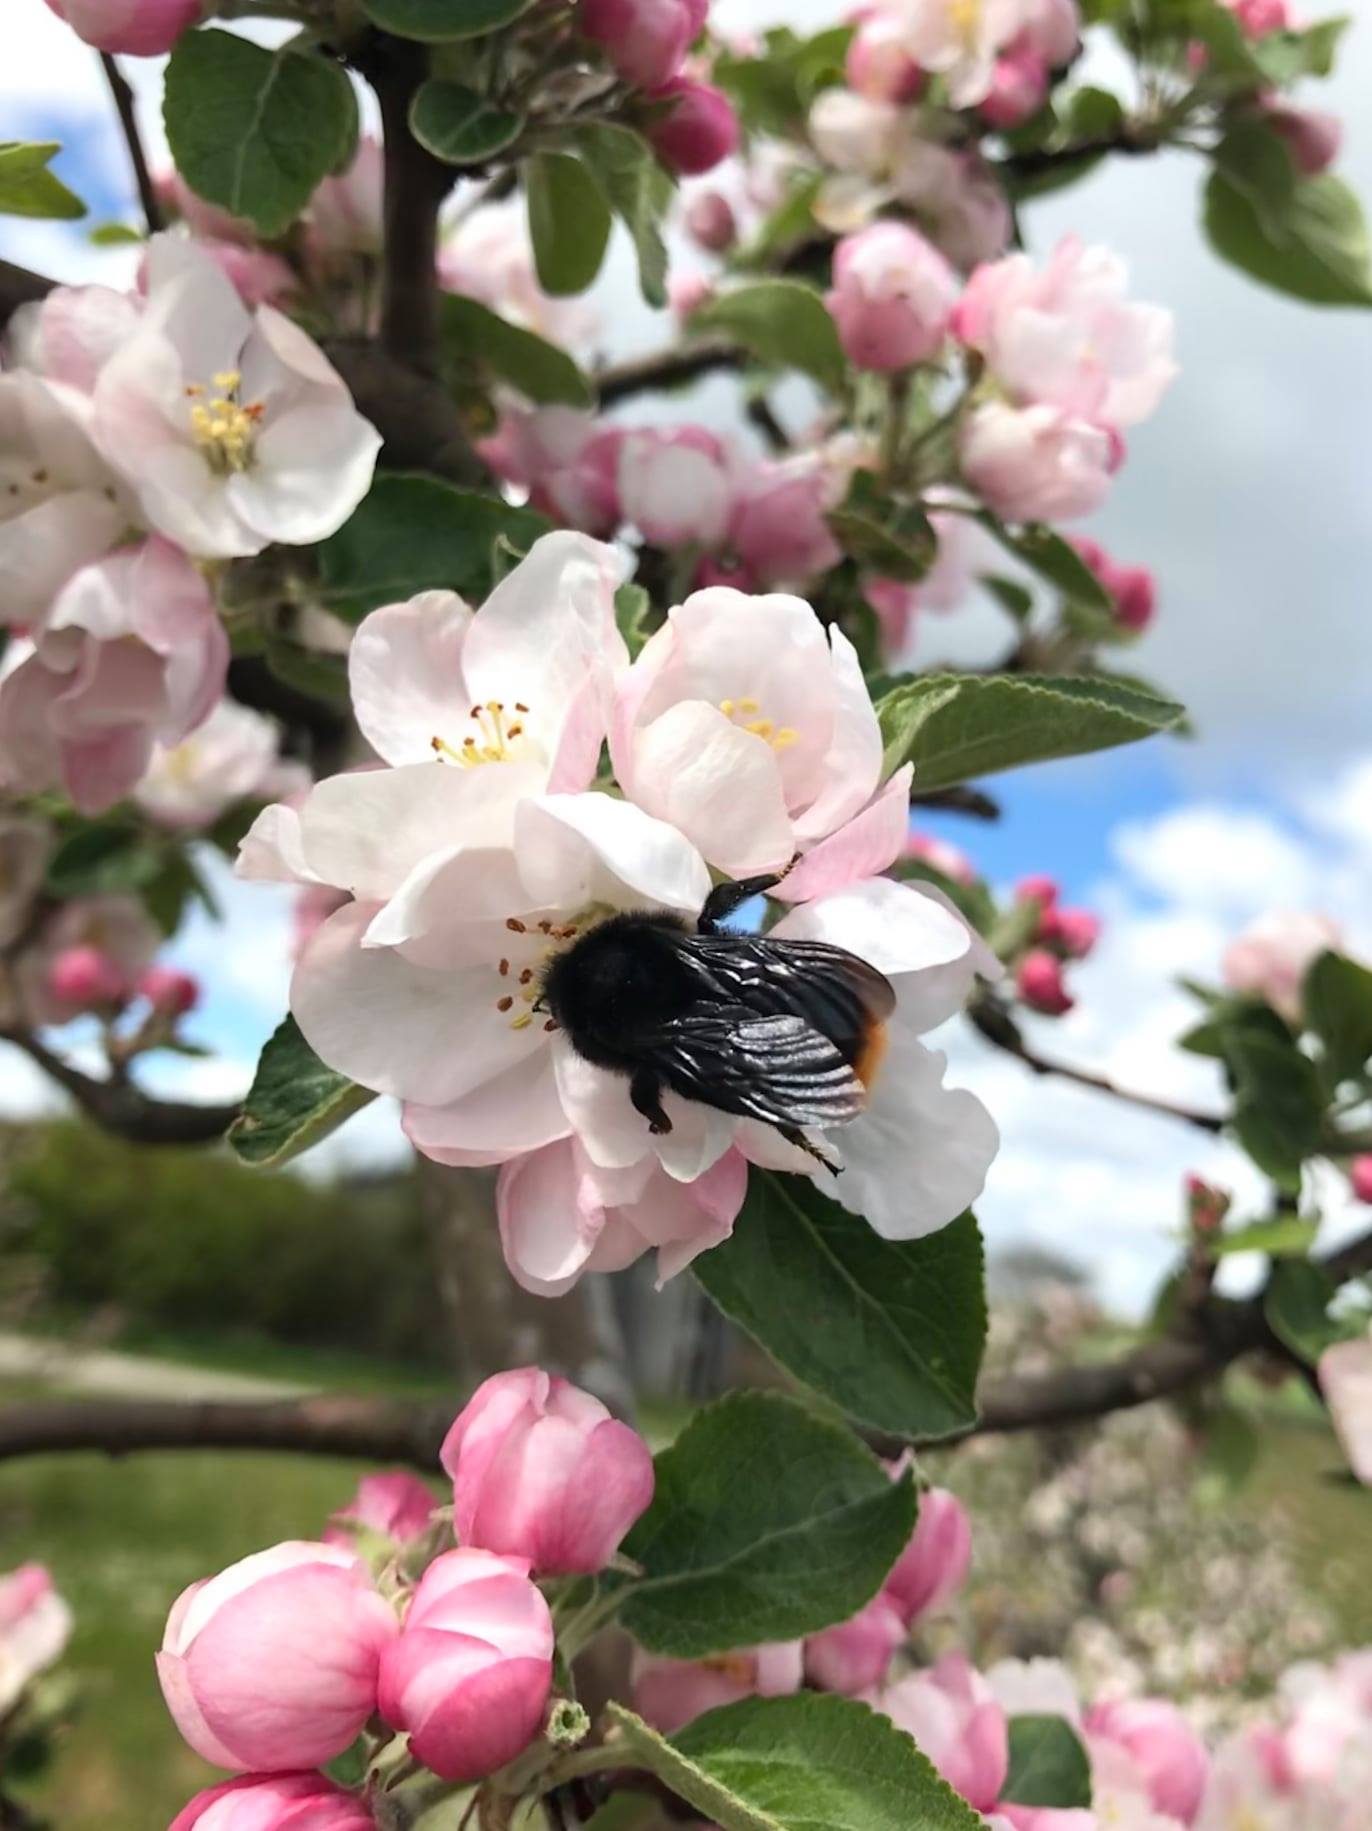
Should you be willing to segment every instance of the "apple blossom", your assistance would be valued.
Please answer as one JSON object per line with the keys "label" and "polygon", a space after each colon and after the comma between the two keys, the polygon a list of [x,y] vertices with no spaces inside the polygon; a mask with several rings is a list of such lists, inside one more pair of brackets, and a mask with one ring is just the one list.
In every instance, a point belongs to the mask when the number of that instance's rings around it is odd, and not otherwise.
{"label": "apple blossom", "polygon": [[1020,998],[1031,1009],[1045,1015],[1054,1016],[1064,1015],[1073,1008],[1075,1002],[1065,987],[1061,965],[1057,957],[1043,948],[1033,948],[1023,956],[1016,971],[1016,988]]}
{"label": "apple blossom", "polygon": [[1350,1185],[1357,1200],[1364,1203],[1372,1203],[1372,1155],[1364,1154],[1352,1159],[1348,1170]]}
{"label": "apple blossom", "polygon": [[919,99],[927,78],[904,45],[901,20],[888,9],[877,7],[860,16],[845,58],[845,75],[849,87],[859,95],[873,101],[903,104]]}
{"label": "apple blossom", "polygon": [[548,1605],[529,1577],[527,1560],[468,1548],[447,1552],[431,1563],[413,1593],[400,1636],[385,1650],[381,1661],[380,1710],[392,1727],[409,1734],[411,1754],[441,1778],[456,1781],[482,1778],[518,1755],[539,1731],[551,1687],[554,1632]]}
{"label": "apple blossom", "polygon": [[948,1490],[933,1488],[921,1493],[916,1527],[907,1546],[886,1579],[882,1590],[893,1599],[907,1625],[941,1609],[964,1583],[971,1563],[971,1522],[961,1501]]}
{"label": "apple blossom", "polygon": [[1203,1744],[1174,1704],[1160,1699],[1141,1699],[1097,1704],[1085,1713],[1084,1726],[1091,1748],[1104,1741],[1121,1747],[1136,1765],[1143,1787],[1154,1809],[1188,1826],[1195,1823],[1207,1782],[1208,1758]]}
{"label": "apple blossom", "polygon": [[1372,1334],[1335,1344],[1325,1349],[1319,1358],[1318,1377],[1334,1428],[1354,1476],[1366,1486],[1372,1486]]}
{"label": "apple blossom", "polygon": [[709,277],[700,273],[674,269],[668,278],[668,301],[676,321],[684,324],[693,314],[715,297],[717,288]]}
{"label": "apple blossom", "polygon": [[99,375],[93,397],[93,431],[98,446],[135,492],[143,515],[159,532],[199,557],[253,555],[272,543],[313,544],[342,526],[369,488],[381,439],[354,408],[345,384],[308,335],[268,305],[250,314],[215,261],[189,241],[161,234],[148,245],[148,301],[136,330],[110,358]]}
{"label": "apple blossom", "polygon": [[103,52],[152,57],[169,51],[183,32],[201,17],[204,0],[46,0],[50,10],[65,20],[82,40]]}
{"label": "apple blossom", "polygon": [[729,528],[729,544],[750,579],[770,585],[799,585],[838,563],[842,554],[825,518],[826,511],[837,506],[836,475],[817,453],[801,453],[779,462],[762,463],[741,479],[735,492]]}
{"label": "apple blossom", "polygon": [[54,1000],[79,1012],[116,1009],[129,997],[131,989],[115,963],[96,946],[77,945],[60,950],[48,967],[47,988]]}
{"label": "apple blossom", "polygon": [[973,6],[954,0],[902,0],[897,11],[902,23],[906,50],[923,69],[944,79],[950,104],[959,109],[978,105],[990,93],[998,56],[1022,30],[1028,9],[1023,0],[980,0]]}
{"label": "apple blossom", "polygon": [[134,989],[139,996],[147,1000],[155,1013],[170,1020],[175,1020],[189,1013],[199,1003],[201,991],[199,983],[193,976],[178,969],[155,964],[141,975]]}
{"label": "apple blossom", "polygon": [[[100,285],[55,286],[40,300],[19,307],[10,320],[6,337],[15,367],[34,371],[48,383],[61,384],[55,393],[66,410],[86,425],[87,415],[81,402],[72,400],[63,390],[74,390],[78,395],[89,396],[106,361],[136,328],[144,306],[141,296]],[[102,481],[114,475],[102,470]]]}
{"label": "apple blossom", "polygon": [[115,892],[64,902],[46,922],[32,945],[22,950],[14,968],[20,1010],[26,1022],[36,1026],[65,1024],[89,1009],[84,996],[74,1002],[62,995],[62,986],[53,984],[52,965],[73,949],[91,949],[106,963],[102,971],[118,982],[119,996],[125,998],[152,961],[163,939],[139,898],[129,894]]}
{"label": "apple blossom", "polygon": [[582,298],[554,298],[544,291],[538,282],[523,205],[510,208],[484,208],[463,218],[442,243],[438,257],[438,280],[443,289],[478,300],[501,315],[563,347],[573,349],[592,342],[599,324],[598,313]]}
{"label": "apple blossom", "polygon": [[333,256],[341,254],[380,254],[383,246],[383,158],[381,144],[373,134],[360,137],[355,155],[346,170],[323,179],[311,197],[306,216],[308,239],[312,252]]}
{"label": "apple blossom", "polygon": [[211,825],[241,799],[273,800],[309,787],[309,769],[280,755],[281,729],[274,720],[225,697],[190,735],[173,745],[157,745],[145,773],[133,791],[133,798],[153,821],[172,830],[199,830]]}
{"label": "apple blossom", "polygon": [[229,644],[202,575],[180,551],[155,537],[83,567],[61,589],[32,648],[13,645],[0,686],[0,780],[19,792],[35,792],[61,783],[82,813],[101,813],[136,786],[148,763],[156,740],[175,744],[207,717],[223,689]]}
{"label": "apple blossom", "polygon": [[449,1430],[439,1458],[454,1487],[454,1531],[460,1544],[526,1560],[540,1574],[594,1574],[609,1565],[625,1535],[651,1502],[654,1484],[651,1452],[635,1430],[612,1417],[602,1402],[563,1379],[531,1367],[499,1373],[483,1382]]}
{"label": "apple blossom", "polygon": [[73,1626],[71,1610],[55,1588],[50,1573],[40,1564],[28,1563],[0,1577],[0,1719],[4,1719],[31,1680],[54,1663],[66,1647]]}
{"label": "apple blossom", "polygon": [[892,178],[896,195],[915,207],[931,237],[960,271],[966,272],[1002,253],[1013,238],[1013,222],[1006,194],[987,163],[975,148],[950,149],[931,142],[921,142],[901,159]]}
{"label": "apple blossom", "polygon": [[708,9],[708,0],[579,0],[576,17],[581,34],[602,49],[615,70],[627,81],[642,89],[657,90],[679,71],[690,46],[703,27]]}
{"label": "apple blossom", "polygon": [[872,1701],[913,1739],[949,1783],[976,1811],[989,1811],[997,1802],[1008,1771],[1008,1734],[1006,1717],[986,1680],[959,1654],[949,1653],[927,1669],[910,1674],[883,1689]]}
{"label": "apple blossom", "polygon": [[772,1697],[789,1695],[799,1690],[803,1677],[803,1643],[792,1641],[741,1649],[699,1661],[676,1660],[635,1651],[631,1675],[633,1708],[659,1732],[668,1736],[706,1711],[753,1696]]}
{"label": "apple blossom", "polygon": [[977,406],[963,421],[958,439],[963,478],[998,515],[1010,520],[1070,521],[1093,512],[1103,504],[1123,454],[1118,437],[1089,421],[1070,417],[1055,407],[1040,405],[1018,408],[996,400]]}
{"label": "apple blossom", "polygon": [[28,371],[0,374],[0,621],[32,626],[42,622],[61,587],[82,567],[105,556],[127,530],[132,519],[124,492],[88,437],[81,401]]}
{"label": "apple blossom", "polygon": [[248,1774],[199,1792],[174,1819],[168,1831],[375,1831],[375,1821],[364,1800],[314,1771],[276,1774]]}
{"label": "apple blossom", "polygon": [[296,272],[285,259],[269,250],[247,246],[235,241],[215,241],[200,237],[194,243],[197,250],[210,258],[228,280],[245,306],[278,305],[290,300],[302,287]]}
{"label": "apple blossom", "polygon": [[652,91],[651,99],[659,111],[646,126],[646,133],[657,154],[672,171],[682,175],[698,175],[711,170],[738,148],[740,133],[739,122],[731,102],[719,89],[691,77],[675,76]]}
{"label": "apple blossom", "polygon": [[689,426],[659,430],[633,429],[625,433],[619,448],[617,483],[622,514],[650,543],[671,548],[692,545],[715,547],[722,541],[728,528],[737,478],[737,464],[722,441],[703,427]]}
{"label": "apple blossom", "polygon": [[1252,39],[1259,39],[1274,32],[1291,29],[1293,24],[1292,14],[1286,0],[1222,0],[1228,9],[1235,14],[1246,36]]}
{"label": "apple blossom", "polygon": [[882,221],[839,241],[833,260],[833,285],[825,300],[847,354],[857,367],[883,372],[908,368],[933,356],[942,344],[958,295],[958,280],[944,256],[913,228],[895,221]]}
{"label": "apple blossom", "polygon": [[810,138],[824,163],[840,173],[870,179],[888,176],[906,136],[902,114],[891,99],[879,99],[841,87],[823,89],[811,107],[808,125]]}
{"label": "apple blossom", "polygon": [[1016,883],[1014,893],[1017,901],[1035,901],[1041,904],[1044,910],[1057,906],[1061,893],[1059,883],[1048,874],[1035,873],[1024,876]]}
{"label": "apple blossom", "polygon": [[625,433],[622,428],[599,425],[593,417],[569,407],[553,406],[531,410],[507,406],[496,433],[479,443],[480,454],[500,478],[528,489],[531,504],[547,512],[564,525],[602,539],[614,533],[621,519],[618,485],[619,456]]}
{"label": "apple blossom", "polygon": [[945,877],[957,883],[969,885],[977,881],[979,873],[969,857],[957,846],[935,835],[926,834],[911,830],[907,839],[904,856],[928,865]]}
{"label": "apple blossom", "polygon": [[248,1557],[186,1590],[172,1608],[156,1667],[167,1706],[187,1742],[211,1764],[233,1769],[288,1770],[326,1762],[348,1747],[377,1706],[378,1662],[398,1631],[393,1609],[372,1587],[365,1565],[350,1549],[322,1543],[287,1542]]}
{"label": "apple blossom", "polygon": [[1011,45],[995,63],[989,91],[980,104],[980,113],[988,125],[1001,131],[1010,131],[1032,117],[1043,104],[1048,92],[1050,79],[1048,65],[1042,54],[1027,44]]}
{"label": "apple blossom", "polygon": [[1324,951],[1338,951],[1342,945],[1341,930],[1328,916],[1315,912],[1274,912],[1255,921],[1225,948],[1221,967],[1224,983],[1231,991],[1263,999],[1293,1024],[1301,1021],[1303,984],[1308,969]]}
{"label": "apple blossom", "polygon": [[153,175],[154,190],[161,206],[168,215],[179,219],[194,236],[214,241],[231,241],[254,246],[257,240],[256,228],[248,219],[235,216],[199,197],[173,165],[156,170]]}
{"label": "apple blossom", "polygon": [[1342,143],[1343,129],[1339,118],[1325,111],[1302,109],[1284,105],[1268,107],[1265,111],[1266,122],[1284,141],[1298,171],[1305,176],[1315,176],[1327,170],[1337,157]]}
{"label": "apple blossom", "polygon": [[402,1544],[421,1538],[429,1529],[438,1504],[432,1491],[417,1477],[405,1471],[394,1471],[365,1476],[360,1481],[353,1499],[331,1516],[331,1523],[323,1535],[324,1543],[351,1544],[353,1540],[349,1527],[356,1526]]}
{"label": "apple blossom", "polygon": [[1036,939],[1044,945],[1071,959],[1083,959],[1092,952],[1099,938],[1101,926],[1099,918],[1089,911],[1073,908],[1062,907],[1054,903],[1045,908],[1041,914]]}
{"label": "apple blossom", "polygon": [[727,198],[717,189],[707,187],[696,190],[687,201],[683,215],[683,224],[687,231],[702,248],[715,253],[723,252],[733,246],[738,236],[738,222],[734,211]]}
{"label": "apple blossom", "polygon": [[852,1618],[809,1637],[804,1644],[806,1679],[816,1688],[857,1697],[884,1682],[894,1653],[907,1639],[907,1626],[892,1598],[883,1590]]}
{"label": "apple blossom", "polygon": [[954,315],[953,330],[968,346],[984,355],[990,372],[1016,402],[1056,407],[1068,416],[1120,429],[1150,417],[1178,370],[1172,357],[1173,317],[1165,307],[1133,303],[1126,297],[1127,273],[1124,263],[1104,246],[1085,247],[1076,237],[1062,239],[1046,267],[1039,273],[1028,256],[1016,253],[975,270]]}

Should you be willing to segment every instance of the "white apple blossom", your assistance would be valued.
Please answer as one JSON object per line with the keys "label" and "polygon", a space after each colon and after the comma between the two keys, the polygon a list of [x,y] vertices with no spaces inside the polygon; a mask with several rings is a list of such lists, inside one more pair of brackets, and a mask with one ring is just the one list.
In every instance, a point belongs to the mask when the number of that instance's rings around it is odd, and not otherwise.
{"label": "white apple blossom", "polygon": [[31,1680],[58,1660],[70,1637],[73,1624],[70,1608],[56,1590],[45,1567],[28,1563],[0,1578],[0,1720],[9,1712]]}
{"label": "white apple blossom", "polygon": [[168,828],[196,830],[211,825],[240,799],[275,800],[307,788],[311,779],[306,766],[280,756],[281,729],[273,719],[226,698],[221,700],[205,721],[177,744],[157,746],[145,774],[134,790],[134,799],[150,818]]}

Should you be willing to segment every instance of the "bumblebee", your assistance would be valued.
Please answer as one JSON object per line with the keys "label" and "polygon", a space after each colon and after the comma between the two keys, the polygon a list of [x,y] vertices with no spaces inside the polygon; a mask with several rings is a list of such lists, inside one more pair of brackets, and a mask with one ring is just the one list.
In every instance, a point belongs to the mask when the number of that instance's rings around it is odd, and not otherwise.
{"label": "bumblebee", "polygon": [[780,883],[782,873],[723,883],[712,891],[693,926],[675,914],[639,911],[615,914],[587,931],[548,963],[539,1000],[585,1061],[628,1078],[631,1102],[655,1134],[671,1132],[671,1119],[661,1106],[664,1088],[723,1112],[761,1121],[832,1169],[829,1159],[803,1134],[806,1127],[825,1128],[850,1121],[861,1111],[884,1048],[884,1022],[894,1006],[894,988],[880,972],[847,951],[830,944],[727,931],[720,925],[743,903]]}

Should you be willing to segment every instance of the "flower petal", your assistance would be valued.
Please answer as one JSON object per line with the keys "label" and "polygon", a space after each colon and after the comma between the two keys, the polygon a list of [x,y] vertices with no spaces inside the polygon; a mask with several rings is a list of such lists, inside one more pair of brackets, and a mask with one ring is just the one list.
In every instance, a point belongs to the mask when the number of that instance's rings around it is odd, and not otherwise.
{"label": "flower petal", "polygon": [[823,764],[822,786],[810,804],[796,819],[796,828],[802,838],[816,839],[836,829],[860,810],[874,794],[880,779],[883,750],[881,731],[854,644],[835,625],[829,628],[835,698],[831,741]]}
{"label": "flower petal", "polygon": [[535,1152],[566,1136],[570,1127],[559,1098],[550,1052],[542,1051],[534,1065],[522,1061],[449,1104],[438,1107],[409,1101],[403,1109],[403,1130],[419,1151],[439,1162],[468,1166],[502,1163],[523,1153]]}
{"label": "flower petal", "polygon": [[465,735],[472,696],[465,683],[462,654],[474,613],[457,593],[436,590],[372,611],[356,629],[349,655],[349,682],[354,714],[365,738],[384,761],[393,765],[434,761],[433,739],[452,742],[454,729]]}
{"label": "flower petal", "polygon": [[678,831],[629,804],[600,793],[533,797],[520,804],[515,817],[515,849],[532,907],[578,909],[594,902],[617,908],[652,906],[698,912],[710,890],[709,872],[699,853]]}
{"label": "flower petal", "polygon": [[775,753],[763,739],[737,726],[715,706],[700,699],[679,702],[636,735],[633,763],[633,796],[638,805],[684,832],[719,869],[736,878],[785,867],[795,849]]}
{"label": "flower petal", "polygon": [[873,879],[888,868],[902,852],[909,829],[909,793],[914,767],[908,764],[898,771],[864,810],[814,847],[775,889],[776,898],[791,903],[806,902],[834,894],[862,880]]}

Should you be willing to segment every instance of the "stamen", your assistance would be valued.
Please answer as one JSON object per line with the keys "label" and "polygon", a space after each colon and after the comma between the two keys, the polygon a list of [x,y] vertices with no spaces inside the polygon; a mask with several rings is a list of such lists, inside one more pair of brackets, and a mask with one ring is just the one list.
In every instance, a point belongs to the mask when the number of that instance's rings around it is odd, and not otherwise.
{"label": "stamen", "polygon": [[514,917],[506,918],[506,927],[512,932],[523,934],[527,932],[526,924],[522,921]]}
{"label": "stamen", "polygon": [[734,700],[730,698],[725,698],[719,702],[719,708],[726,718],[732,718],[734,713],[737,708]]}
{"label": "stamen", "polygon": [[498,999],[496,1003],[496,1009],[502,1012],[507,1012],[513,1007],[514,1001],[513,997],[509,995],[505,995]]}
{"label": "stamen", "polygon": [[235,369],[222,371],[214,374],[212,378],[214,386],[224,392],[231,392],[237,389],[241,383],[241,372]]}
{"label": "stamen", "polygon": [[749,722],[744,728],[748,732],[759,736],[770,742],[774,731],[774,725],[772,721],[765,719],[757,719]]}
{"label": "stamen", "polygon": [[522,985],[527,985],[532,982],[534,976],[532,968],[524,968],[519,975],[519,983]]}
{"label": "stamen", "polygon": [[510,1020],[510,1028],[517,1030],[522,1030],[532,1025],[534,1021],[533,1014],[527,1010],[520,1013]]}
{"label": "stamen", "polygon": [[460,764],[463,760],[461,755],[439,736],[435,735],[430,740],[432,749],[437,757],[446,757],[452,761]]}
{"label": "stamen", "polygon": [[508,976],[511,969],[509,960],[503,957],[498,964],[498,971],[501,976]]}
{"label": "stamen", "polygon": [[528,714],[530,707],[522,702],[516,702],[514,709],[518,714]]}
{"label": "stamen", "polygon": [[749,697],[739,699],[738,708],[746,715],[754,715],[760,710],[760,704],[756,699]]}
{"label": "stamen", "polygon": [[560,1027],[556,1020],[549,1019],[544,1022],[543,1028],[545,1032],[550,1033],[558,1031]]}
{"label": "stamen", "polygon": [[775,750],[783,750],[792,746],[799,740],[799,733],[792,727],[783,727],[776,731],[771,740],[772,746]]}

